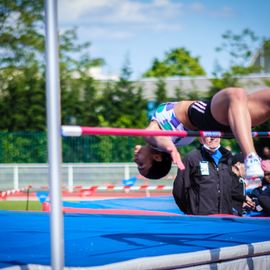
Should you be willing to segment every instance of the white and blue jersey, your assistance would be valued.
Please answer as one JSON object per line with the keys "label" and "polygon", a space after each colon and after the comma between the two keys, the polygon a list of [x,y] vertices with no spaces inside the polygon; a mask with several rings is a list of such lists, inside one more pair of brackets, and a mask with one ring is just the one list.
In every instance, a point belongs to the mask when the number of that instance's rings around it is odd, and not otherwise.
{"label": "white and blue jersey", "polygon": [[[159,125],[161,129],[166,130],[184,131],[188,131],[181,122],[177,119],[175,114],[174,109],[175,102],[170,102],[168,103],[163,103],[159,105],[154,114],[151,120],[152,120],[156,121]],[[196,137],[171,137],[171,138],[173,142],[176,146],[182,146],[190,144],[195,138]]]}

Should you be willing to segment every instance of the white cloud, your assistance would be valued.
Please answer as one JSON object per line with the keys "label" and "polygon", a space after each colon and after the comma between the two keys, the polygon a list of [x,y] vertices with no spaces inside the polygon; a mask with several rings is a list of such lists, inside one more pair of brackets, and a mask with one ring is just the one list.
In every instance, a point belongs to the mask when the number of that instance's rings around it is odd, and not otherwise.
{"label": "white cloud", "polygon": [[215,17],[230,17],[235,15],[235,11],[232,8],[228,6],[223,6],[216,8],[211,8],[200,2],[194,2],[186,6],[190,9],[193,13],[194,12],[205,15]]}
{"label": "white cloud", "polygon": [[58,5],[59,18],[60,18],[62,22],[66,22],[75,21],[80,19],[80,17],[87,15],[87,13],[91,11],[92,12],[101,8],[108,5],[110,3],[115,1],[101,0],[96,1],[82,0],[59,0]]}
{"label": "white cloud", "polygon": [[[169,0],[136,1],[132,0],[100,0],[96,1],[82,0],[59,0],[59,17],[60,25],[65,26],[74,26],[87,25],[91,27],[108,28],[115,26],[121,26],[121,28],[128,26],[134,29],[150,29],[158,31],[171,30],[176,31],[180,29],[178,20],[181,15],[182,9],[182,5]],[[123,34],[118,36],[122,38]]]}
{"label": "white cloud", "polygon": [[91,40],[94,38],[110,40],[111,39],[116,39],[120,40],[132,38],[134,35],[129,31],[125,31],[108,29],[100,27],[85,27],[83,26],[79,28],[79,32],[80,36],[87,40]]}
{"label": "white cloud", "polygon": [[196,12],[200,13],[204,12],[206,8],[205,7],[202,3],[197,2],[193,2],[195,3],[190,4],[189,7],[191,10]]}
{"label": "white cloud", "polygon": [[223,6],[222,8],[218,10],[212,10],[214,11],[210,12],[210,16],[211,15],[214,17],[231,17],[235,15],[235,11],[230,7],[226,6]]}
{"label": "white cloud", "polygon": [[161,23],[160,23],[157,23],[154,27],[153,31],[154,30],[161,31],[172,31],[177,32],[182,31],[182,26],[178,24]]}

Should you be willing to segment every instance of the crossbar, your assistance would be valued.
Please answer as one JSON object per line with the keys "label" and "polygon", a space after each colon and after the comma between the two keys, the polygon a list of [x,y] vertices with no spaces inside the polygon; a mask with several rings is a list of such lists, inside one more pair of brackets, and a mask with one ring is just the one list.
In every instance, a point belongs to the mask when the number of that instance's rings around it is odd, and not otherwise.
{"label": "crossbar", "polygon": [[[189,137],[213,137],[230,138],[234,138],[234,134],[229,132],[211,131],[184,131],[154,130],[140,129],[122,128],[100,127],[76,126],[62,126],[62,135],[66,137],[70,136],[73,137],[78,137],[84,135],[103,135],[126,136],[166,136]],[[270,136],[270,131],[251,131],[252,137],[269,138]]]}

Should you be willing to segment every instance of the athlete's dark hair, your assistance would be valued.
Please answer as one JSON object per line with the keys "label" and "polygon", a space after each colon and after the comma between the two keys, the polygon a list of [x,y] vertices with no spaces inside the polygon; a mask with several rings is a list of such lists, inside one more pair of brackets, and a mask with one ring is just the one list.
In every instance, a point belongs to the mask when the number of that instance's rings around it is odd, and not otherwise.
{"label": "athlete's dark hair", "polygon": [[162,160],[160,161],[153,160],[152,162],[152,166],[151,166],[148,171],[145,175],[141,174],[145,177],[151,179],[159,179],[167,175],[169,172],[171,168],[172,162],[171,155],[167,153],[163,152],[161,152],[162,156]]}

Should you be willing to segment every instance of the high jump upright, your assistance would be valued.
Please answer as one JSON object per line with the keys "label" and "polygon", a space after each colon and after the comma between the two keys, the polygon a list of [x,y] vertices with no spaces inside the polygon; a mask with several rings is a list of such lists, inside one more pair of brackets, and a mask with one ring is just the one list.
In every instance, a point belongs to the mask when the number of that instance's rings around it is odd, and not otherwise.
{"label": "high jump upright", "polygon": [[62,202],[61,193],[61,166],[62,160],[61,155],[62,151],[61,142],[61,127],[60,92],[59,67],[58,37],[57,6],[58,0],[46,0],[45,14],[46,28],[46,101],[47,123],[48,154],[49,170],[49,188],[51,203],[50,224],[51,246],[51,265],[52,269],[57,270],[63,269],[64,265],[64,250],[63,227]]}

